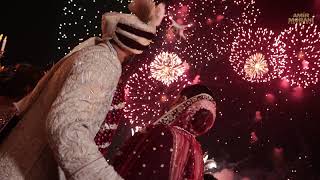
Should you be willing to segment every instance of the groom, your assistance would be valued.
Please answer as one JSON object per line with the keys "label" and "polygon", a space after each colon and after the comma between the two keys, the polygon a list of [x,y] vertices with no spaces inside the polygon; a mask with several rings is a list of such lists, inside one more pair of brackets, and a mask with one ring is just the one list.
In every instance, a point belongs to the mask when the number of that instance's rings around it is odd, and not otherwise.
{"label": "groom", "polygon": [[155,6],[151,0],[136,0],[136,2],[145,1],[147,3],[137,3],[130,6],[134,14],[141,13],[139,6],[146,6],[150,10],[145,12],[143,19],[132,14],[108,13],[102,17],[102,27],[103,39],[91,38],[77,47],[69,54],[57,63],[40,81],[34,90],[27,96],[15,104],[21,120],[0,146],[0,171],[1,179],[30,179],[34,180],[67,179],[81,180],[96,179],[122,179],[105,160],[100,153],[94,141],[95,136],[109,109],[110,104],[121,73],[121,65],[129,55],[142,53],[149,45],[156,32],[156,27],[162,21],[160,10],[163,6]]}

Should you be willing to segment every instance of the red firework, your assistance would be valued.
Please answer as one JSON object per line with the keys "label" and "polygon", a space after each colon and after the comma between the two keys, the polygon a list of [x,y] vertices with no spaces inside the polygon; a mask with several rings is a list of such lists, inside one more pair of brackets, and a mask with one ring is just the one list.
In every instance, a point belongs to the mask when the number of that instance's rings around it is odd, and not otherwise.
{"label": "red firework", "polygon": [[319,80],[320,62],[320,34],[318,26],[313,24],[309,25],[300,25],[296,24],[296,25],[285,30],[276,38],[274,46],[274,57],[273,59],[274,63],[278,63],[279,59],[283,59],[277,68],[279,69],[278,73],[283,79],[287,80],[291,86],[296,86],[304,88],[308,87],[308,86],[317,84]]}

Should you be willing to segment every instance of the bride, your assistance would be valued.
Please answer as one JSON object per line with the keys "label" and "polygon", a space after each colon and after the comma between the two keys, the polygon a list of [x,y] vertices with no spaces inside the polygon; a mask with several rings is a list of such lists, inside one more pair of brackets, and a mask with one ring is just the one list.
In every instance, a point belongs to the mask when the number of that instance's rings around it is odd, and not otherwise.
{"label": "bride", "polygon": [[213,125],[216,115],[216,105],[212,97],[211,91],[206,87],[202,85],[194,85],[186,88],[181,92],[176,103],[169,112],[164,115],[158,120],[151,125],[139,132],[129,139],[121,149],[120,153],[114,158],[114,166],[117,172],[125,179],[163,179],[178,180],[182,179],[195,180],[203,179],[203,156],[200,144],[197,142],[196,137],[206,133]]}

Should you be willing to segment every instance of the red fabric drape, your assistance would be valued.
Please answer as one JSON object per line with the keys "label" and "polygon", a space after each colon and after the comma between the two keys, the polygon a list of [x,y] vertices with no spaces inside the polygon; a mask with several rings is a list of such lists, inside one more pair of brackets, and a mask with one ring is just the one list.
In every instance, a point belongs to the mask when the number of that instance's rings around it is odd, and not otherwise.
{"label": "red fabric drape", "polygon": [[145,133],[138,133],[128,140],[121,150],[121,153],[116,156],[114,166],[117,172],[125,179],[151,179],[155,180],[159,179],[178,180],[183,179],[194,180],[198,180],[202,179],[203,169],[203,162],[202,153],[200,145],[191,134],[179,128],[166,125],[157,125],[148,128]]}

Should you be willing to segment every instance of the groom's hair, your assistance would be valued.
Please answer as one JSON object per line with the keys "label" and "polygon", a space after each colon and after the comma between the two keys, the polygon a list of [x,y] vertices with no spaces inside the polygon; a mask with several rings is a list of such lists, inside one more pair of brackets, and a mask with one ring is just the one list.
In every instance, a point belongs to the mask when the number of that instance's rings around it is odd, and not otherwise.
{"label": "groom's hair", "polygon": [[183,89],[180,93],[180,96],[184,96],[188,98],[188,99],[190,98],[204,93],[209,95],[213,97],[213,93],[212,92],[207,86],[199,84],[195,84],[195,85],[188,86]]}

